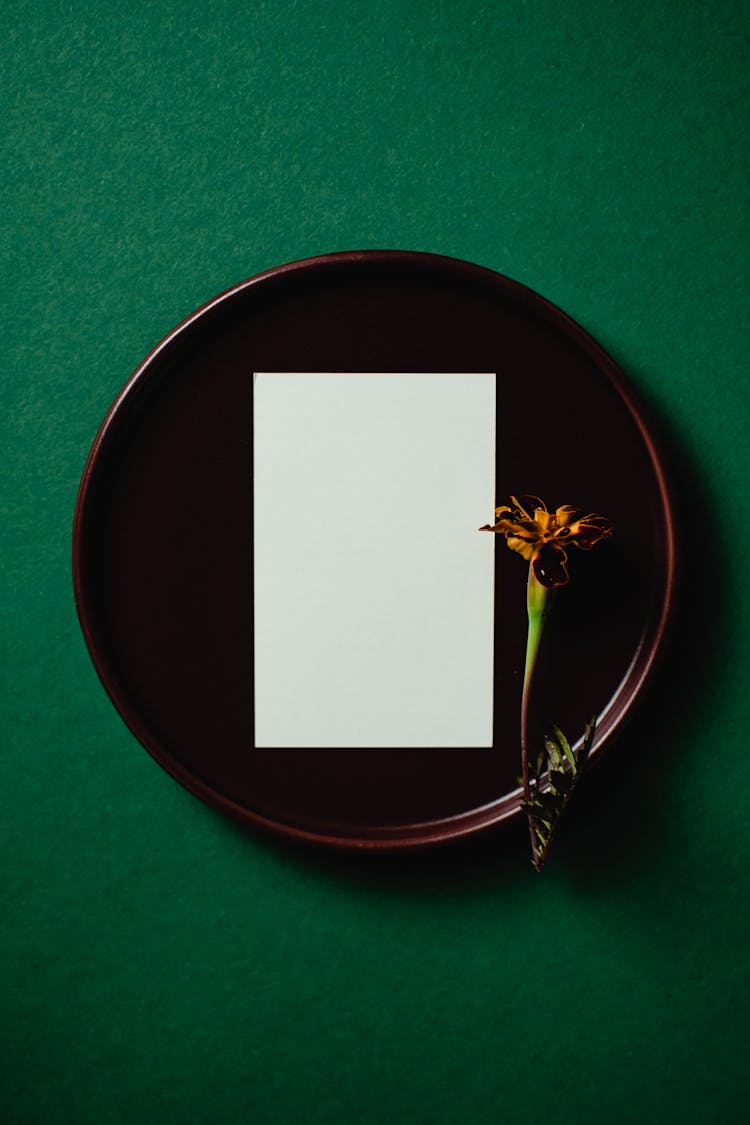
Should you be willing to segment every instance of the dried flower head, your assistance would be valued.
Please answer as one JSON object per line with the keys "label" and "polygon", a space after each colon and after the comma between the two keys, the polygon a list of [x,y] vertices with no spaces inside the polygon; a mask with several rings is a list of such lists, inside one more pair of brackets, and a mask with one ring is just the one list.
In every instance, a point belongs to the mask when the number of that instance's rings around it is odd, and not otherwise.
{"label": "dried flower head", "polygon": [[571,544],[586,551],[600,540],[610,537],[612,533],[612,524],[606,517],[592,513],[584,516],[580,510],[565,504],[551,513],[539,498],[531,495],[523,495],[520,500],[511,495],[513,507],[501,506],[495,510],[496,522],[493,526],[485,525],[481,530],[504,534],[509,547],[529,562],[535,577],[540,584],[548,588],[554,588],[567,584],[569,577],[567,569],[567,549]]}

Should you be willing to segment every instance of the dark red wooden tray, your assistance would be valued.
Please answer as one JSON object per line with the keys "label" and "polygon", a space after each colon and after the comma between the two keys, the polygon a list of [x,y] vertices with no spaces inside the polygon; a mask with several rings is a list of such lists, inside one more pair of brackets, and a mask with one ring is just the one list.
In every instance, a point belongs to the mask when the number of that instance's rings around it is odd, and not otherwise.
{"label": "dark red wooden tray", "polygon": [[369,251],[329,255],[280,267],[242,283],[206,304],[167,336],[139,366],[106,416],[84,470],[74,523],[74,584],[80,622],[98,674],[125,722],[157,761],[201,800],[244,822],[305,841],[351,848],[399,848],[445,841],[479,831],[518,812],[518,719],[525,634],[525,564],[497,539],[494,749],[257,749],[253,747],[252,414],[251,371],[497,371],[498,381],[497,503],[523,491],[541,495],[551,505],[570,503],[607,514],[616,526],[613,540],[571,560],[572,582],[559,596],[544,647],[535,708],[572,734],[598,713],[597,755],[638,699],[662,641],[673,595],[675,555],[673,510],[651,430],[622,372],[588,334],[544,298],[499,274],[455,259],[411,252]]}

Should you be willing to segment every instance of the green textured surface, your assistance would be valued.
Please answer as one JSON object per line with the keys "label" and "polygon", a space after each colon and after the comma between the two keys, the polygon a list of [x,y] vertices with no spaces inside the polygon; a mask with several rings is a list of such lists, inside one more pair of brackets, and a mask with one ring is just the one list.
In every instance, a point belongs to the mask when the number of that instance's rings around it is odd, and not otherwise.
{"label": "green textured surface", "polygon": [[[3,17],[3,333],[2,865],[0,1098],[6,1122],[128,1122],[381,1123],[741,1122],[746,1112],[748,770],[745,754],[748,659],[741,645],[748,468],[747,421],[748,288],[747,6],[733,3],[456,2],[148,3],[130,17],[99,3],[9,3]],[[110,706],[90,664],[74,615],[69,570],[70,525],[79,475],[97,425],[129,371],[168,329],[212,294],[260,270],[314,253],[364,247],[416,248],[463,257],[516,277],[563,307],[614,352],[661,421],[685,512],[684,601],[675,646],[644,712],[590,780],[547,873],[539,879],[526,867],[524,831],[511,829],[482,845],[389,863],[310,855],[238,831],[184,792],[142,752]]]}

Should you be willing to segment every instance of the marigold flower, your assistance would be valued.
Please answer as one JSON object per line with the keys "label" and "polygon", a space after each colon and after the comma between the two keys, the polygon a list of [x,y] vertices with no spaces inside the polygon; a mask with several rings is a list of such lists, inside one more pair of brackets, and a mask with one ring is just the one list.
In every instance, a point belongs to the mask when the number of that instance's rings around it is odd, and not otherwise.
{"label": "marigold flower", "polygon": [[504,534],[509,547],[529,562],[534,575],[540,584],[551,589],[567,584],[569,577],[567,569],[567,550],[570,544],[587,551],[597,542],[612,535],[612,524],[606,517],[592,513],[584,516],[580,510],[565,504],[551,513],[540,498],[525,494],[520,500],[511,495],[513,506],[502,506],[495,509],[496,522],[494,526],[486,525],[479,529]]}

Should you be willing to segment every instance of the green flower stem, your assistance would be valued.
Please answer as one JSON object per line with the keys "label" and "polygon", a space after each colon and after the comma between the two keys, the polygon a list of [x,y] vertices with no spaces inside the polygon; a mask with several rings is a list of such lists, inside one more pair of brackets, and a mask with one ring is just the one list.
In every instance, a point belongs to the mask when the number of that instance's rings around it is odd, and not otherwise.
{"label": "green flower stem", "polygon": [[[528,717],[531,693],[537,659],[546,618],[551,607],[553,591],[539,582],[534,575],[533,567],[529,566],[527,592],[528,629],[521,711],[521,759],[524,799],[528,802],[530,795],[528,753]],[[533,855],[537,856],[538,846],[530,818],[529,825]]]}

